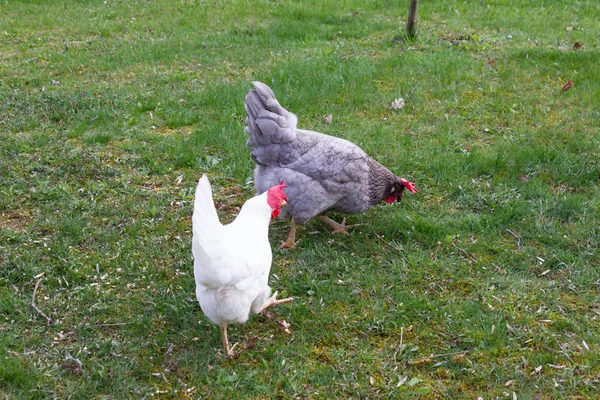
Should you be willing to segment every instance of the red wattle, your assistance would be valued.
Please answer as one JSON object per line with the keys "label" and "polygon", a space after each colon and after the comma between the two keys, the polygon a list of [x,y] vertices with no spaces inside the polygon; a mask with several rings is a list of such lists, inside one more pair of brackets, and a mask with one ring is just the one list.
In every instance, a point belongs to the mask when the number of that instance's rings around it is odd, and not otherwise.
{"label": "red wattle", "polygon": [[389,195],[391,196],[388,196],[385,200],[388,204],[392,204],[396,201],[397,197],[395,196]]}

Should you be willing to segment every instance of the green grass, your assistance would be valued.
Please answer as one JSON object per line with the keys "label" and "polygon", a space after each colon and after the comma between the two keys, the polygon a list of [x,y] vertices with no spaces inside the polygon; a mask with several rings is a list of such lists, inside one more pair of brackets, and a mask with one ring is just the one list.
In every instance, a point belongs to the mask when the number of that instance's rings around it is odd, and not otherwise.
{"label": "green grass", "polygon": [[[600,9],[596,1],[456,1],[420,2],[418,39],[407,42],[402,35],[409,2],[377,1],[122,1],[14,1],[1,4],[0,32],[0,394],[12,398],[427,398],[594,398],[600,389],[600,259],[598,252],[600,217],[600,36]],[[349,236],[333,236],[316,221],[299,229],[300,247],[292,252],[279,251],[277,244],[287,236],[288,223],[273,223],[270,233],[274,254],[271,285],[296,301],[278,308],[278,319],[290,322],[292,334],[282,332],[276,321],[253,316],[247,324],[229,327],[232,342],[258,337],[257,345],[233,361],[222,357],[219,329],[205,319],[195,299],[190,240],[193,193],[198,177],[209,173],[223,220],[231,220],[236,210],[252,193],[252,161],[245,145],[243,99],[252,79],[269,83],[284,106],[299,116],[300,126],[353,140],[398,174],[417,182],[420,191],[395,207],[379,207],[347,221],[361,224]],[[387,107],[399,96],[406,100],[406,108],[394,112]],[[36,306],[54,321],[50,324],[30,305],[37,281]],[[560,87],[571,79],[575,85],[564,93]]]}

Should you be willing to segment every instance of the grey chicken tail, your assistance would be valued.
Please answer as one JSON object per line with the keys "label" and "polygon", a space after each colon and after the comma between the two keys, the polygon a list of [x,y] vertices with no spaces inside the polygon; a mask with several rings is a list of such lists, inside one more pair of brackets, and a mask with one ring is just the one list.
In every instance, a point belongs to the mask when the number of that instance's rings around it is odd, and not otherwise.
{"label": "grey chicken tail", "polygon": [[[288,111],[280,105],[270,87],[260,82],[253,82],[255,88],[250,90],[245,98],[245,107],[247,115],[245,132],[250,135],[247,145],[255,150],[262,147],[267,147],[272,144],[283,144],[293,142],[296,137],[296,133],[297,117]],[[258,156],[257,152],[253,151],[253,158]]]}

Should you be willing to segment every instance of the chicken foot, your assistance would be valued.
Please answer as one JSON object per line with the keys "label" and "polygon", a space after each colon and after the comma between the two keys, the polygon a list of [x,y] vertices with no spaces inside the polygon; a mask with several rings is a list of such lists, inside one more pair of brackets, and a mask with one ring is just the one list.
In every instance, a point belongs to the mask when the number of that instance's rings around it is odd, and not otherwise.
{"label": "chicken foot", "polygon": [[350,225],[345,225],[346,219],[347,218],[343,218],[343,220],[341,224],[338,223],[334,221],[328,217],[324,215],[320,215],[316,217],[319,221],[320,221],[326,224],[332,228],[333,229],[332,234],[342,233],[344,234],[348,234],[349,229],[359,225],[360,224]]}
{"label": "chicken foot", "polygon": [[278,291],[275,291],[273,295],[269,298],[267,300],[262,307],[261,312],[264,316],[264,312],[269,308],[273,306],[289,302],[293,300],[293,297],[282,299],[277,300]]}
{"label": "chicken foot", "polygon": [[281,244],[280,247],[282,249],[294,249],[296,245],[295,238],[296,228],[296,224],[294,219],[292,216],[291,221],[291,225],[290,230],[287,241]]}
{"label": "chicken foot", "polygon": [[[235,343],[230,349],[227,333],[227,324],[220,324],[221,333],[223,346],[225,351],[226,356],[231,357],[237,356],[234,350],[238,343]],[[264,315],[266,314],[265,311],[269,308],[273,306],[289,302],[293,300],[293,297],[282,299],[277,300],[278,291],[275,291],[273,295],[269,297],[262,307],[260,312]]]}
{"label": "chicken foot", "polygon": [[230,349],[227,334],[227,324],[221,324],[220,326],[223,345],[225,350],[226,356],[227,356],[231,357],[235,355],[234,350],[238,343],[235,343]]}

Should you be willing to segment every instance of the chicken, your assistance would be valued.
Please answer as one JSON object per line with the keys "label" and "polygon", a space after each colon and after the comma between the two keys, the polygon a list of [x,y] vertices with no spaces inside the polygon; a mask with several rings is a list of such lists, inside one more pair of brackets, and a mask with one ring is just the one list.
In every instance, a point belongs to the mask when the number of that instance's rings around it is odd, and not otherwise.
{"label": "chicken", "polygon": [[230,350],[227,334],[227,325],[233,323],[242,323],[248,320],[250,312],[257,314],[272,306],[291,301],[292,298],[277,300],[277,291],[270,297],[271,291],[268,282],[272,259],[272,254],[268,236],[269,219],[278,215],[281,207],[286,205],[287,198],[283,191],[286,187],[283,182],[252,198],[245,202],[235,220],[227,225],[221,225],[212,198],[212,190],[208,179],[205,174],[199,181],[196,191],[192,221],[193,231],[192,248],[197,299],[205,315],[213,322],[221,327],[222,340],[226,355],[233,356],[233,346]]}
{"label": "chicken", "polygon": [[257,193],[262,193],[275,183],[283,179],[289,186],[287,192],[288,204],[279,217],[292,219],[290,233],[282,248],[295,248],[296,223],[302,224],[315,217],[333,228],[332,233],[347,233],[352,226],[345,224],[345,218],[340,225],[323,214],[329,211],[351,214],[363,212],[384,201],[390,204],[401,200],[405,187],[412,193],[417,192],[415,184],[395,175],[364,152],[361,148],[347,140],[312,131],[297,128],[297,117],[281,106],[268,86],[260,82],[253,82],[255,88],[249,91],[245,99],[245,107],[247,115],[245,132],[249,134],[247,144],[251,149],[251,156],[256,164],[254,180]]}

